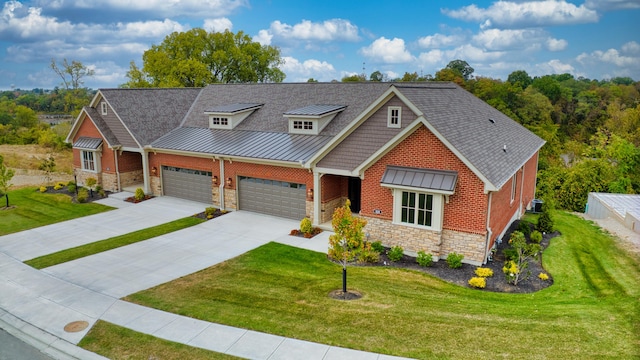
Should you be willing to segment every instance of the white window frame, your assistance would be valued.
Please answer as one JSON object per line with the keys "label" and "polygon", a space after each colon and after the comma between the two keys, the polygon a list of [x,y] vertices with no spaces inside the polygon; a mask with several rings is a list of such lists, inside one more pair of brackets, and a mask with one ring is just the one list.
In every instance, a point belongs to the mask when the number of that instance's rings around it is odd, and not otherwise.
{"label": "white window frame", "polygon": [[106,102],[102,102],[101,105],[101,114],[103,115],[107,115],[108,113],[108,107]]}
{"label": "white window frame", "polygon": [[[393,223],[399,225],[435,231],[441,231],[443,224],[444,202],[444,194],[435,193],[424,190],[405,188],[393,188],[394,205],[393,206]],[[432,196],[431,219],[431,226],[417,224],[418,217],[419,195]],[[405,192],[415,194],[415,204],[414,223],[408,222],[403,222],[402,212],[403,208],[403,193]]]}
{"label": "white window frame", "polygon": [[390,106],[388,107],[387,126],[390,128],[400,128],[401,126],[402,108],[401,106]]}
{"label": "white window frame", "polygon": [[213,127],[214,126],[220,126],[225,127],[229,126],[229,118],[225,117],[212,117],[211,119]]}
{"label": "white window frame", "polygon": [[512,178],[511,195],[511,196],[510,200],[512,204],[514,202],[516,198],[517,188],[517,171]]}
{"label": "white window frame", "polygon": [[[81,169],[84,171],[98,173],[99,172],[100,166],[99,155],[97,151],[81,150],[80,151],[81,165]],[[90,156],[90,159],[86,158]]]}

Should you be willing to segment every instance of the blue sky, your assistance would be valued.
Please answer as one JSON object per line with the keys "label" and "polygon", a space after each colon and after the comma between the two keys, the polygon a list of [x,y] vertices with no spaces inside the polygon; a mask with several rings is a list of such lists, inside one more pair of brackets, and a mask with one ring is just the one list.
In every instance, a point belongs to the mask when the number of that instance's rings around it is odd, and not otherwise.
{"label": "blue sky", "polygon": [[288,82],[303,81],[312,78],[322,81],[339,80],[346,75],[379,70],[389,78],[401,77],[406,71],[432,75],[455,59],[466,60],[475,70],[474,75],[504,79],[514,70],[524,70],[533,76],[557,73],[568,73],[593,79],[605,79],[624,75],[640,81],[640,0],[530,1],[462,1],[400,0],[396,1],[292,0],[22,0],[4,2],[0,16],[0,89],[19,88],[53,88],[62,82],[49,67],[52,57],[60,63],[63,58],[80,61],[95,71],[95,77],[86,79],[85,86],[92,88],[116,87],[127,81],[125,75],[132,60],[141,66],[143,52],[172,32],[201,27],[211,31],[243,31],[256,41],[279,47],[285,62],[282,68]]}

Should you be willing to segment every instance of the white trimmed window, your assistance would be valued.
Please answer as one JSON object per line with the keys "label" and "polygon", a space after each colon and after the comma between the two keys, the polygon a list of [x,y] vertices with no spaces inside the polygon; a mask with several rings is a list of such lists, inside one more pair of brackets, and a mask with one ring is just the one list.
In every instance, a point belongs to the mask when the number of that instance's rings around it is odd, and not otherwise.
{"label": "white trimmed window", "polygon": [[399,106],[389,106],[388,109],[388,127],[393,128],[400,128],[401,126],[401,116],[402,108]]}
{"label": "white trimmed window", "polygon": [[294,121],[293,122],[293,128],[297,130],[313,130],[313,121],[306,121],[296,120]]}
{"label": "white trimmed window", "polygon": [[101,114],[103,115],[107,115],[107,111],[108,109],[107,104],[106,102],[102,102],[101,105]]}
{"label": "white trimmed window", "polygon": [[394,198],[394,207],[393,222],[399,224],[429,229],[438,231],[442,229],[443,210],[443,195],[441,194],[401,189],[396,188],[393,192]]}
{"label": "white trimmed window", "polygon": [[516,197],[517,187],[517,173],[513,176],[512,180],[511,195],[511,202],[513,202],[514,201]]}
{"label": "white trimmed window", "polygon": [[224,126],[228,126],[229,123],[229,119],[225,117],[211,117],[212,125]]}
{"label": "white trimmed window", "polygon": [[95,152],[83,150],[81,152],[82,166],[82,170],[94,172],[97,172],[96,156]]}

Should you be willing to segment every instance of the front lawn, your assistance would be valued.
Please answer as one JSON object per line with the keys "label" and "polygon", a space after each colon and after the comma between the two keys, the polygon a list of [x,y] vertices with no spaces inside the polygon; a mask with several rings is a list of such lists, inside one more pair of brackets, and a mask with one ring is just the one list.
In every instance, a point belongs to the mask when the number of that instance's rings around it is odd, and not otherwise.
{"label": "front lawn", "polygon": [[554,238],[544,254],[543,264],[554,279],[554,285],[537,293],[525,294],[493,293],[456,286],[422,273],[392,268],[349,267],[349,288],[362,292],[364,298],[354,301],[331,300],[327,293],[341,287],[341,267],[327,260],[326,255],[273,243],[268,244],[222,264],[130,296],[125,300],[200,319],[305,340],[368,351],[417,358],[630,358],[640,356],[640,262],[615,246],[615,240],[578,217],[564,213],[556,213],[556,226],[563,236]]}
{"label": "front lawn", "polygon": [[29,187],[16,190],[9,191],[9,209],[5,208],[6,203],[4,197],[0,198],[0,236],[72,219],[102,212],[114,209],[101,204],[89,203],[81,204],[73,203],[68,195],[40,193],[36,188]]}

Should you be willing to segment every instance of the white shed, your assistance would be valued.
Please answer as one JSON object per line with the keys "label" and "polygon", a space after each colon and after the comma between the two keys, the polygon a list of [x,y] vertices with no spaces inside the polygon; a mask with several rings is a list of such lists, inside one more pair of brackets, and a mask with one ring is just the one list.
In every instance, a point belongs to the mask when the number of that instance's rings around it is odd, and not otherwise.
{"label": "white shed", "polygon": [[640,195],[619,194],[601,193],[589,193],[586,211],[588,216],[594,219],[603,219],[610,218],[614,219],[635,232],[640,233]]}

